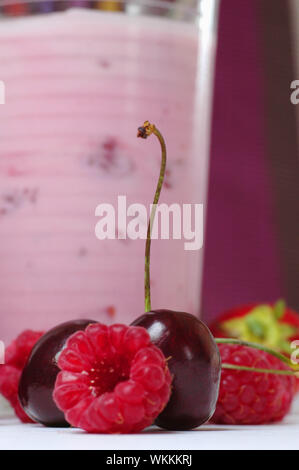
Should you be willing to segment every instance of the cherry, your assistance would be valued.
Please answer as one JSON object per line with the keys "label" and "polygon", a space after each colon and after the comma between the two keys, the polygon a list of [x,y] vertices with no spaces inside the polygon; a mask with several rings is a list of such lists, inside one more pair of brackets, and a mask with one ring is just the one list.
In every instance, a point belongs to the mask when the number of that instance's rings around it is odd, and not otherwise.
{"label": "cherry", "polygon": [[170,430],[182,430],[194,428],[207,421],[212,415],[215,409],[217,400],[220,380],[221,364],[219,351],[216,343],[207,326],[197,318],[189,313],[166,310],[151,310],[150,273],[151,230],[166,171],[166,146],[163,136],[155,126],[146,121],[142,127],[138,128],[137,136],[145,139],[153,133],[159,140],[162,155],[160,173],[148,226],[145,253],[145,309],[146,313],[135,320],[132,324],[144,327],[148,330],[153,343],[161,349],[165,356],[169,358],[169,369],[173,376],[173,387],[170,399],[166,407],[155,422],[160,426]]}
{"label": "cherry", "polygon": [[55,327],[41,337],[34,347],[23,370],[20,380],[19,387],[19,400],[27,415],[35,421],[47,426],[68,426],[63,414],[56,406],[52,398],[56,377],[59,371],[57,364],[59,353],[62,351],[69,336],[79,330],[83,330],[91,323],[95,323],[95,321],[85,319],[66,322]]}
{"label": "cherry", "polygon": [[182,430],[191,429],[204,423],[212,416],[215,410],[218,394],[220,380],[221,364],[220,355],[216,342],[206,325],[196,317],[188,313],[168,310],[155,310],[147,313],[135,320],[132,325],[145,327],[150,335],[152,342],[161,349],[168,361],[168,366],[173,377],[171,397],[166,407],[156,420],[156,425],[169,430]]}

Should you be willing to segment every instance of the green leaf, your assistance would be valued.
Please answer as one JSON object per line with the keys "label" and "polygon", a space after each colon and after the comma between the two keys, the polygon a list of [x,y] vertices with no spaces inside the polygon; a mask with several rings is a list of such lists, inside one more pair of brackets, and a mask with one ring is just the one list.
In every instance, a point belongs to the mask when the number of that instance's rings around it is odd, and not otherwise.
{"label": "green leaf", "polygon": [[259,338],[264,338],[265,336],[265,328],[263,324],[255,318],[250,316],[244,319],[247,325],[247,326],[251,332],[253,334]]}
{"label": "green leaf", "polygon": [[282,318],[285,312],[286,306],[285,300],[281,299],[274,304],[273,309],[274,317],[278,320]]}

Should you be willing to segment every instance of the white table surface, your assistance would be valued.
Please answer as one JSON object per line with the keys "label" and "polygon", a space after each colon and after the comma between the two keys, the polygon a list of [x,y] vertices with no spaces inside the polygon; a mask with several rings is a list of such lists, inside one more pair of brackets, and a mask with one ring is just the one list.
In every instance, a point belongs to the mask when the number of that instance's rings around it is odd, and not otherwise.
{"label": "white table surface", "polygon": [[244,449],[257,450],[261,449],[274,450],[299,450],[299,395],[293,405],[292,411],[282,423],[270,425],[250,426],[229,426],[205,425],[191,431],[179,432],[173,432],[165,431],[155,427],[149,428],[141,433],[133,435],[90,435],[77,429],[53,428],[46,428],[36,424],[21,424],[15,418],[2,416],[0,420],[0,450],[7,450],[106,450],[206,450],[233,450]]}

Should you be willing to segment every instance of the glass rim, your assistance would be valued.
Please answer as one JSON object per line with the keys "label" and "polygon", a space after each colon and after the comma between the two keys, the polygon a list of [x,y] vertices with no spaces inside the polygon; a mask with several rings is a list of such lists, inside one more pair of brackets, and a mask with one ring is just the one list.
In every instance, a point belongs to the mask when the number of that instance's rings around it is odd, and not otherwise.
{"label": "glass rim", "polygon": [[128,5],[132,4],[140,7],[144,6],[157,7],[163,9],[167,9],[180,8],[185,10],[194,11],[198,4],[203,0],[0,0],[0,7],[9,5],[30,4],[41,4],[46,3],[53,4],[60,3],[71,6],[87,4],[85,5],[91,4],[101,4],[110,3]]}
{"label": "glass rim", "polygon": [[[175,11],[191,15],[191,14],[196,15],[200,14],[200,6],[206,0],[108,0],[110,1],[104,0],[0,0],[0,8],[5,7],[23,5],[34,5],[51,4],[53,5],[60,4],[64,5],[66,9],[71,8],[81,7],[89,9],[92,9],[93,6],[98,5],[97,11],[117,11],[113,9],[110,10],[105,8],[101,9],[99,5],[109,3],[121,6],[122,5],[127,7],[150,8],[155,8],[166,11]],[[208,0],[212,3],[218,4],[219,0]],[[0,17],[5,13],[0,11]]]}
{"label": "glass rim", "polygon": [[[216,32],[217,28],[219,11],[221,0],[0,0],[0,22],[5,21],[15,21],[20,18],[35,17],[39,15],[54,14],[76,10],[95,11],[100,12],[126,14],[133,17],[138,17],[143,15],[163,18],[196,25],[200,30],[207,29]],[[18,10],[18,6],[24,6],[24,11]],[[112,4],[119,7],[113,8]],[[110,4],[110,8],[107,8],[108,4]]]}

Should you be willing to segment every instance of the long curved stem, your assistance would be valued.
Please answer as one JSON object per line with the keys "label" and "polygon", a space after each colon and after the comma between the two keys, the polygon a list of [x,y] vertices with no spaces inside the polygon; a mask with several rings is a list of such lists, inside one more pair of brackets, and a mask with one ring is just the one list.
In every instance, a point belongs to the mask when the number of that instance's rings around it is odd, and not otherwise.
{"label": "long curved stem", "polygon": [[255,368],[224,363],[222,364],[222,368],[232,369],[239,370],[245,370],[255,372],[276,374],[279,375],[294,375],[298,376],[299,372],[298,366],[296,367],[292,364],[291,360],[279,352],[267,347],[260,344],[249,342],[234,338],[215,338],[215,342],[218,344],[233,344],[245,346],[259,350],[270,354],[278,359],[287,365],[291,370],[285,370],[263,369]]}
{"label": "long curved stem", "polygon": [[282,375],[293,376],[298,374],[293,372],[295,371],[290,370],[270,369],[256,368],[238,365],[231,364],[227,363],[222,363],[221,367],[223,368],[221,369],[227,369],[243,371],[247,371],[259,373],[273,374],[276,375]]}
{"label": "long curved stem", "polygon": [[260,350],[268,353],[277,358],[286,364],[291,367],[291,363],[289,359],[285,356],[277,351],[267,347],[260,344],[249,342],[234,338],[215,338],[216,343],[221,344],[233,344],[245,346]]}
{"label": "long curved stem", "polygon": [[[153,133],[159,141],[161,148],[161,161],[160,172],[152,206],[150,217],[148,222],[145,252],[145,279],[144,283],[145,289],[145,312],[149,312],[151,308],[150,271],[151,236],[156,210],[160,195],[164,179],[166,166],[166,145],[163,137],[159,130],[154,125],[149,123],[149,121],[145,121],[142,127],[139,126],[137,136],[145,139]],[[298,370],[287,357],[274,350],[262,345],[233,338],[215,338],[216,343],[221,344],[236,344],[246,346],[266,352],[277,358],[290,367],[290,370],[263,369],[231,364],[223,363],[222,368],[248,371],[281,375],[298,375],[299,374]]]}
{"label": "long curved stem", "polygon": [[159,177],[156,189],[150,216],[148,223],[146,244],[145,251],[145,279],[144,283],[145,289],[145,312],[149,312],[151,309],[151,302],[150,279],[150,262],[151,240],[151,234],[155,216],[156,210],[160,195],[164,179],[166,166],[166,145],[163,137],[159,130],[152,124],[147,121],[146,120],[142,127],[138,128],[138,132],[137,137],[147,138],[149,135],[154,134],[158,138],[161,148],[161,164]]}

